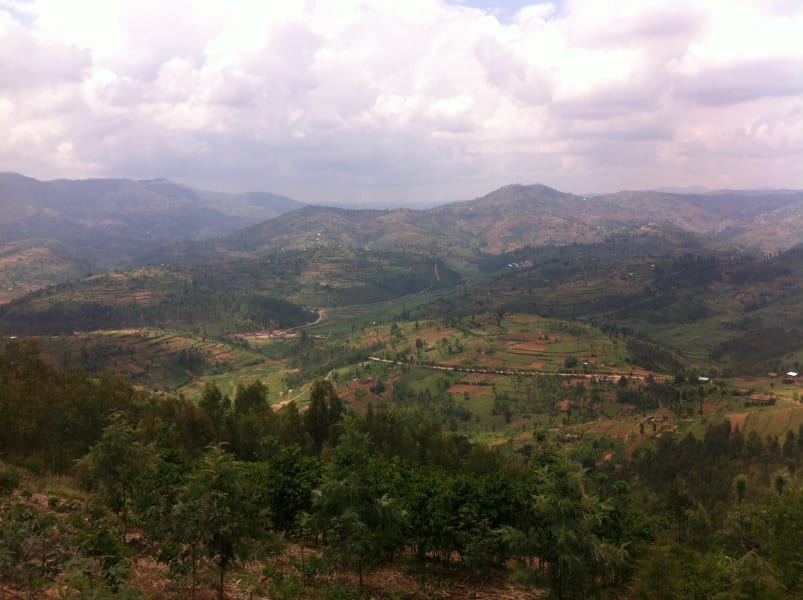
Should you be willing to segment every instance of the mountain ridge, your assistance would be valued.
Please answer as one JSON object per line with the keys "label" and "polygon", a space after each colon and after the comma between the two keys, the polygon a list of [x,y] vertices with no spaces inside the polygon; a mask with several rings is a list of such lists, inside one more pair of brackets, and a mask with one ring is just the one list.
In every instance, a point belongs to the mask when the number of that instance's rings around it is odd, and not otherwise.
{"label": "mountain ridge", "polygon": [[[527,246],[601,242],[611,236],[648,230],[677,230],[708,238],[712,246],[728,246],[752,252],[773,252],[786,249],[803,241],[803,211],[803,192],[739,194],[678,194],[650,191],[625,191],[599,196],[587,197],[559,191],[541,184],[527,186],[517,184],[503,187],[481,197],[447,204],[428,209],[354,209],[311,205],[204,243],[192,245],[197,258],[208,258],[217,253],[235,256],[264,255],[284,249],[298,249],[323,245],[348,245],[363,249],[423,252],[460,258],[473,253],[503,253]],[[190,253],[179,242],[164,253],[164,260],[190,259]],[[155,260],[160,256],[158,252],[150,256]]]}

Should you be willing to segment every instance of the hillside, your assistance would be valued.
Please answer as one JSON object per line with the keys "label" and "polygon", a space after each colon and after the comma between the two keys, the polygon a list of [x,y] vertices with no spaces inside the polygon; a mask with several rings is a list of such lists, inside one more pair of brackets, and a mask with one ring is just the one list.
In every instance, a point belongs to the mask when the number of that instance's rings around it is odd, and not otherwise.
{"label": "hillside", "polygon": [[[3,261],[16,263],[16,274],[3,269],[0,278],[0,301],[5,301],[29,291],[92,271],[133,264],[154,246],[176,240],[206,239],[272,218],[284,212],[298,208],[301,204],[290,199],[265,193],[227,194],[197,190],[165,180],[136,181],[121,179],[65,180],[41,181],[13,173],[1,173],[0,178],[0,238],[3,242]],[[49,256],[45,264],[37,257],[44,252]]]}
{"label": "hillside", "polygon": [[[0,401],[7,427],[0,429],[0,510],[2,516],[0,589],[5,597],[114,598],[297,598],[348,599],[502,598],[520,600],[558,596],[568,599],[600,597],[653,598],[683,586],[702,598],[745,598],[760,584],[763,598],[799,598],[802,587],[796,543],[802,534],[803,496],[798,473],[803,456],[801,409],[799,401],[779,396],[775,407],[748,407],[726,387],[677,379],[660,382],[627,377],[614,381],[574,373],[572,382],[558,377],[500,377],[373,362],[383,370],[359,368],[341,374],[348,391],[318,379],[306,393],[304,413],[294,402],[275,402],[283,393],[257,379],[236,386],[232,395],[208,380],[197,404],[180,395],[147,392],[106,371],[98,377],[49,367],[32,343],[13,342],[0,349]],[[584,340],[596,339],[602,357],[617,352],[617,340],[559,322],[508,316],[502,320],[448,325],[435,322],[363,332],[409,344],[409,335],[426,338],[420,352],[453,362],[455,346],[489,344],[524,361],[568,352],[585,356]],[[116,360],[132,365],[147,346],[157,346],[160,357],[181,346],[186,364],[192,340],[118,332]],[[470,440],[462,433],[484,423],[507,428],[493,442]],[[216,351],[231,355],[230,348],[213,344],[195,348],[197,356]],[[367,378],[375,381],[369,391],[353,388]],[[392,395],[379,389],[382,382],[395,386]],[[529,324],[530,338],[517,331]],[[360,409],[383,394],[376,406]]]}
{"label": "hillside", "polygon": [[416,253],[440,258],[465,274],[473,272],[489,256],[522,248],[597,243],[648,232],[671,239],[679,234],[696,236],[709,252],[729,247],[771,253],[803,243],[803,191],[734,191],[683,194],[649,191],[632,191],[586,197],[564,193],[542,185],[510,185],[473,200],[448,204],[428,210],[396,209],[354,210],[315,206],[302,206],[293,200],[265,193],[229,194],[197,190],[165,180],[136,181],[120,179],[38,181],[18,174],[0,174],[0,238],[4,241],[2,261],[11,267],[0,271],[0,303],[27,292],[92,271],[139,264],[192,263],[229,258],[257,258],[283,251],[327,247]]}
{"label": "hillside", "polygon": [[707,239],[710,249],[733,247],[760,252],[773,252],[791,247],[803,241],[803,220],[793,216],[803,211],[803,192],[740,192],[697,194],[674,194],[648,191],[624,192],[587,198],[562,192],[540,185],[503,187],[476,200],[453,203],[427,210],[356,210],[310,206],[208,242],[175,244],[158,250],[150,256],[151,260],[200,260],[218,256],[256,256],[269,254],[280,249],[328,246],[348,246],[366,249],[417,252],[447,257],[456,268],[474,264],[481,256],[511,251],[522,247],[604,242],[616,236],[665,231],[689,234]]}
{"label": "hillside", "polygon": [[674,253],[668,253],[667,238],[644,235],[598,244],[523,249],[495,257],[486,263],[490,278],[475,286],[469,299],[445,298],[425,310],[430,314],[472,315],[480,311],[511,311],[600,323],[614,331],[634,333],[680,355],[685,363],[704,370],[713,369],[734,375],[794,371],[803,363],[803,324],[800,318],[803,308],[803,251],[800,246],[779,254],[759,257],[738,253],[710,253],[692,237],[675,237]]}
{"label": "hillside", "polygon": [[449,288],[460,281],[460,275],[447,267],[421,255],[359,251],[347,248],[280,252],[266,259],[219,259],[190,266],[164,265],[140,267],[94,275],[34,292],[0,307],[0,332],[12,334],[59,334],[65,332],[152,326],[181,328],[218,333],[300,325],[315,318],[314,312],[300,306],[331,307],[382,302],[432,289]]}
{"label": "hillside", "polygon": [[287,300],[252,291],[224,289],[198,285],[189,273],[154,267],[141,267],[125,273],[111,272],[87,277],[72,283],[65,283],[35,292],[0,307],[0,330],[12,334],[60,334],[81,331],[137,327],[164,327],[191,328],[197,332],[216,332],[296,326],[315,319],[313,312]]}

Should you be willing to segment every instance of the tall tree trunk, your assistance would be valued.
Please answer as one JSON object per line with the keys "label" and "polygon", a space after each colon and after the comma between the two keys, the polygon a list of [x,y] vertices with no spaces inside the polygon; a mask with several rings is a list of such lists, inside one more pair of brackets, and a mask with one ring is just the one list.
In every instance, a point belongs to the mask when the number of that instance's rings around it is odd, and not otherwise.
{"label": "tall tree trunk", "polygon": [[193,600],[196,598],[197,578],[197,564],[196,545],[194,542],[191,546],[191,554],[192,572],[191,593],[191,597]]}
{"label": "tall tree trunk", "polygon": [[223,540],[221,540],[220,551],[220,567],[218,592],[218,600],[224,600],[224,576],[226,564],[225,547]]}

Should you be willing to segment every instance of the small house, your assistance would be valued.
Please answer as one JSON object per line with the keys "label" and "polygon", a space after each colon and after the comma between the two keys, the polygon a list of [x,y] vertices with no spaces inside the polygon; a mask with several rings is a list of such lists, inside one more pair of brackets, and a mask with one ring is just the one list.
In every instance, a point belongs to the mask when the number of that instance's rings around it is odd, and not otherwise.
{"label": "small house", "polygon": [[775,404],[776,400],[773,396],[766,394],[762,394],[758,393],[750,396],[749,400],[745,401],[745,407],[756,406],[771,406]]}

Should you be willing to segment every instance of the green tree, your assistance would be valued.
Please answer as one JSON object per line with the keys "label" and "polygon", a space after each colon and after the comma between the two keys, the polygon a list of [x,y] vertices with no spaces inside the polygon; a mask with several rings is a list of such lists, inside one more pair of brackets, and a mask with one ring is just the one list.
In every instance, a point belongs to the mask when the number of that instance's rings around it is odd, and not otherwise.
{"label": "green tree", "polygon": [[310,401],[309,406],[303,417],[304,428],[311,439],[315,453],[320,453],[323,446],[327,441],[332,441],[336,434],[336,427],[342,420],[345,410],[342,402],[339,398],[331,382],[324,380],[317,379],[313,382],[310,392]]}
{"label": "green tree", "polygon": [[275,416],[268,402],[268,388],[258,379],[248,386],[238,385],[236,391],[233,415],[233,428],[231,440],[232,449],[239,459],[252,461],[258,458],[260,451],[260,442],[265,436],[274,433]]}
{"label": "green tree", "polygon": [[324,477],[314,505],[313,525],[323,536],[325,554],[333,564],[356,571],[362,588],[364,570],[379,562],[392,559],[405,545],[403,521],[403,514],[399,502],[391,495],[392,489],[389,479],[394,471],[386,462],[371,456],[368,434],[360,432],[353,424],[348,424]]}
{"label": "green tree", "polygon": [[121,517],[123,524],[123,542],[125,542],[129,518],[129,507],[133,494],[143,475],[154,460],[155,453],[152,447],[143,445],[138,438],[137,431],[129,422],[125,414],[116,413],[111,416],[111,422],[104,430],[100,439],[77,464],[81,480],[85,487],[99,492],[113,511]]}
{"label": "green tree", "polygon": [[535,476],[538,493],[534,499],[535,520],[537,527],[533,530],[540,557],[548,566],[552,595],[557,598],[586,598],[600,594],[606,579],[624,559],[623,550],[608,541],[600,530],[609,507],[594,496],[585,492],[582,474],[578,466],[558,457],[554,462],[538,467]]}
{"label": "green tree", "polygon": [[244,489],[239,465],[232,455],[226,452],[218,445],[207,450],[181,490],[173,514],[175,536],[178,542],[187,546],[190,551],[189,558],[192,577],[192,592],[194,598],[197,581],[197,566],[202,553],[210,560],[218,565],[218,598],[222,600],[225,574],[232,562],[247,555],[250,539],[265,531],[265,522],[253,504],[249,503]]}
{"label": "green tree", "polygon": [[312,510],[312,492],[319,486],[321,479],[321,463],[319,457],[305,455],[298,446],[283,446],[272,444],[271,452],[262,464],[264,468],[260,487],[264,488],[264,501],[270,510],[271,522],[275,528],[289,533],[297,523],[299,515]]}
{"label": "green tree", "polygon": [[803,594],[803,551],[799,542],[803,537],[803,488],[792,489],[787,484],[780,493],[768,496],[761,507],[760,517],[763,531],[763,547],[767,556],[780,573],[780,580],[790,594]]}
{"label": "green tree", "polygon": [[231,416],[231,401],[229,397],[223,393],[214,382],[207,382],[204,387],[201,397],[198,403],[208,416],[218,441],[225,441],[229,436],[227,424]]}

